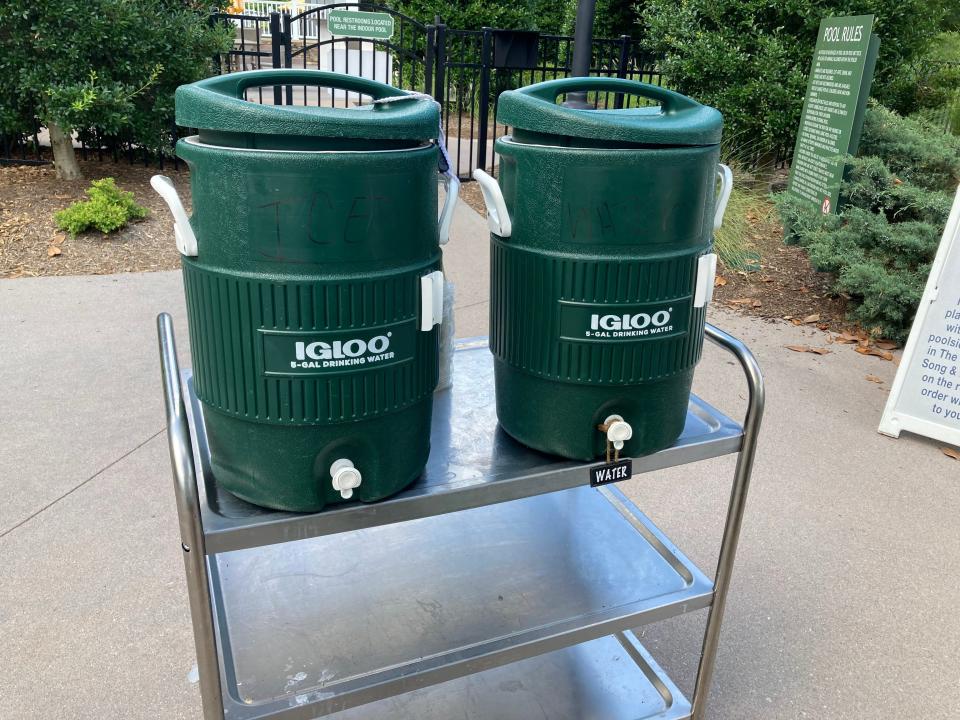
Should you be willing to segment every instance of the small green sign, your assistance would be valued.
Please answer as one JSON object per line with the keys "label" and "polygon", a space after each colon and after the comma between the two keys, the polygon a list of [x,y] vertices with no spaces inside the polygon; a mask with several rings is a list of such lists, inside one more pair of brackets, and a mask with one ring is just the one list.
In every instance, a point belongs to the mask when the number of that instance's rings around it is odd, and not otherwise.
{"label": "small green sign", "polygon": [[788,190],[793,194],[816,204],[824,214],[835,212],[847,154],[856,152],[880,40],[872,35],[873,15],[822,19],[820,27],[791,167]]}
{"label": "small green sign", "polygon": [[382,40],[389,40],[394,34],[394,19],[391,14],[380,12],[354,11],[338,9],[329,11],[327,20],[330,33],[334,36],[351,37]]}

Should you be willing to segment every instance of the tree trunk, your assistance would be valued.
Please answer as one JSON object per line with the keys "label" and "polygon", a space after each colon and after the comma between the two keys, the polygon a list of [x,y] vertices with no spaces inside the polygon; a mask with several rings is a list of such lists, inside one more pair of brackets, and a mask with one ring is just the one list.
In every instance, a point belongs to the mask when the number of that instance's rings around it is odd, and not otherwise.
{"label": "tree trunk", "polygon": [[49,121],[47,125],[54,157],[54,161],[57,177],[63,180],[77,180],[83,177],[73,148],[71,135],[67,133],[57,124]]}

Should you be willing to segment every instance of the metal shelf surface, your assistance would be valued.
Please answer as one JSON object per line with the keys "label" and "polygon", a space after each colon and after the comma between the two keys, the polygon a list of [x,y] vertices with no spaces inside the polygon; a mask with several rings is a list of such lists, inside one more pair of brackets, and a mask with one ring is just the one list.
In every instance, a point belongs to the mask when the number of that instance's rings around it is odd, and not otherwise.
{"label": "metal shelf surface", "polygon": [[[291,541],[419,518],[588,485],[590,464],[545,455],[519,444],[497,426],[494,396],[492,358],[484,340],[460,346],[454,357],[453,387],[435,394],[430,457],[423,476],[405,491],[372,505],[356,502],[334,505],[319,513],[303,514],[274,511],[244,502],[219,486],[211,471],[201,409],[189,370],[180,374],[195,458],[202,525],[208,554]],[[633,460],[634,475],[740,451],[744,435],[741,426],[697,397],[691,396],[684,430],[675,444],[668,449]]]}
{"label": "metal shelf surface", "polygon": [[713,584],[616,489],[581,487],[562,493],[541,495],[509,503],[291,543],[219,554],[209,558],[225,694],[235,718],[284,717],[291,706],[319,715],[370,702],[572,645],[710,605]]}
{"label": "metal shelf surface", "polygon": [[[328,720],[449,720],[454,717],[460,720],[529,720],[535,718],[559,720],[685,720],[690,717],[690,704],[632,633],[628,631],[437,685],[330,715]],[[307,698],[295,695],[291,713],[299,709],[296,703]]]}

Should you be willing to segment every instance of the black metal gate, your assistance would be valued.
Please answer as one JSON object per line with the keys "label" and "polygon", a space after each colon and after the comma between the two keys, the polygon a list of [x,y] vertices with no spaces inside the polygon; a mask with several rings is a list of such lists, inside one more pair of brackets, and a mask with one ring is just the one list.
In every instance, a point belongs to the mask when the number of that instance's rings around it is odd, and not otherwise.
{"label": "black metal gate", "polygon": [[[269,67],[320,69],[362,76],[405,89],[429,93],[440,103],[447,147],[457,174],[466,180],[477,167],[496,173],[496,161],[492,149],[494,140],[509,130],[496,122],[497,99],[502,91],[541,81],[571,75],[573,37],[499,29],[463,30],[448,28],[438,17],[429,25],[387,7],[370,3],[340,2],[307,9],[299,14],[272,13],[268,16],[217,15],[222,18],[232,18],[238,26],[238,42],[227,58],[217,60],[222,71]],[[640,42],[626,35],[612,39],[594,39],[590,74],[641,80],[658,85],[663,83],[656,56],[645,51]],[[326,32],[326,19],[335,8],[387,13],[395,20],[394,34],[388,41],[334,36]],[[356,104],[364,101],[358,94],[300,86],[275,87],[272,94],[259,87],[260,97],[251,100],[300,105]],[[624,107],[625,96],[599,92],[589,97],[596,107]],[[259,37],[246,37],[243,28],[254,20],[270,34],[269,50],[265,49]]]}

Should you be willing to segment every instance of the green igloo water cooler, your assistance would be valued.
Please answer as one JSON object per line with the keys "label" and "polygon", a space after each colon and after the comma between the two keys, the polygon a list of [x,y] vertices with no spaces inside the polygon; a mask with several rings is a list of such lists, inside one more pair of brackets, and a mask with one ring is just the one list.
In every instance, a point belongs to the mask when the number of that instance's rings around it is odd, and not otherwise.
{"label": "green igloo water cooler", "polygon": [[[512,135],[497,139],[498,182],[481,171],[476,174],[484,193],[492,236],[490,342],[495,364],[497,414],[502,428],[531,448],[574,459],[591,460],[612,451],[630,456],[649,454],[672,444],[683,430],[694,369],[702,350],[706,305],[712,293],[716,259],[711,250],[713,231],[731,189],[729,170],[718,165],[722,120],[720,113],[672,91],[638,82],[605,78],[571,78],[536,84],[500,95],[496,121],[512,128]],[[625,95],[627,108],[612,110],[579,109],[561,104],[564,95],[577,91]],[[644,107],[630,107],[638,97],[655,101]]]}
{"label": "green igloo water cooler", "polygon": [[402,489],[420,475],[428,457],[433,391],[438,379],[438,341],[443,287],[438,240],[438,107],[430,99],[412,98],[348,107],[271,106],[243,100],[252,88],[290,84],[360,93],[369,101],[406,95],[405,91],[359,78],[315,71],[270,70],[229,74],[178,88],[176,95],[177,124],[198,129],[197,135],[179,141],[176,152],[190,166],[193,214],[188,222],[170,183],[155,177],[154,184],[175,210],[177,243],[181,250],[196,391],[201,403],[215,481],[252,503],[283,510],[313,511],[348,498],[374,502]]}

